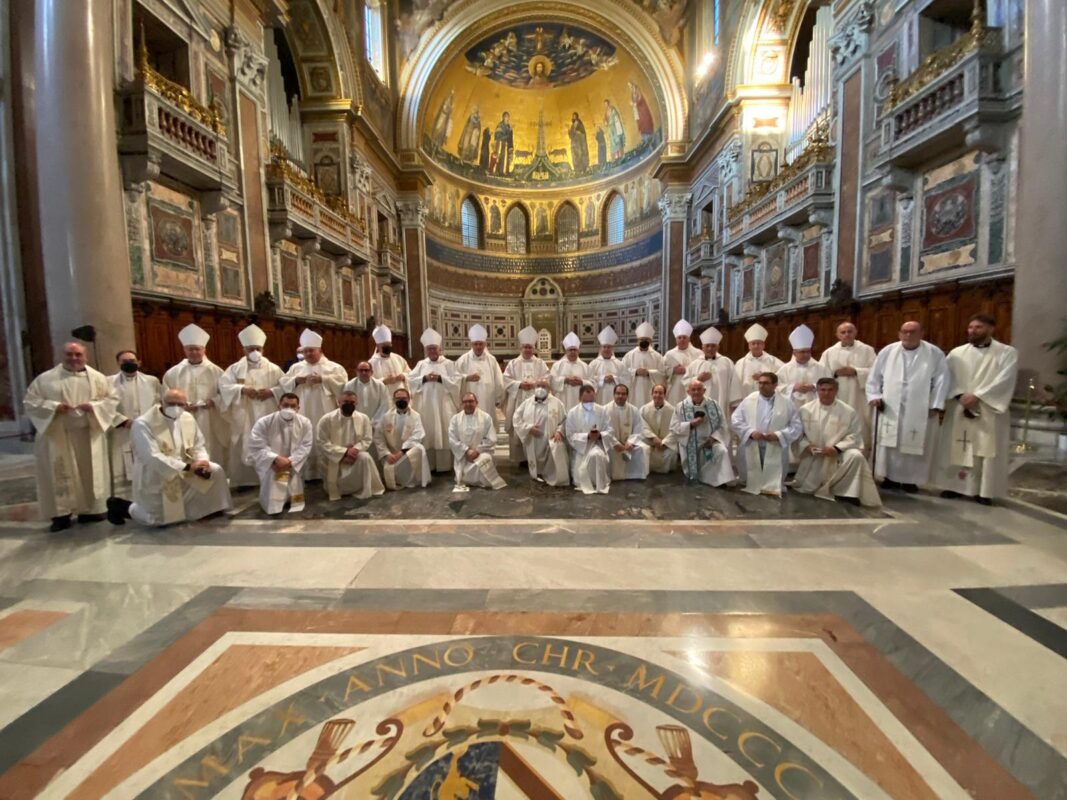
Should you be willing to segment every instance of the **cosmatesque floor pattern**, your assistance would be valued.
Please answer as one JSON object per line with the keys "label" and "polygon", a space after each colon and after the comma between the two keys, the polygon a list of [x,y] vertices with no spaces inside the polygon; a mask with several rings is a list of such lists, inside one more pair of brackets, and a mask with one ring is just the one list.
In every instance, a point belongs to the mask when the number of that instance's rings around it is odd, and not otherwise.
{"label": "cosmatesque floor pattern", "polygon": [[161,531],[102,523],[56,537],[38,523],[0,522],[0,797],[280,800],[608,800],[612,798],[792,799],[1067,798],[1067,532],[1054,515],[919,496],[892,495],[878,512],[792,495],[782,502],[655,479],[646,485],[618,483],[604,499],[534,486],[513,470],[507,491],[453,497],[443,476],[429,490],[328,507],[316,494],[303,514],[266,520],[249,492],[238,495],[234,514]]}

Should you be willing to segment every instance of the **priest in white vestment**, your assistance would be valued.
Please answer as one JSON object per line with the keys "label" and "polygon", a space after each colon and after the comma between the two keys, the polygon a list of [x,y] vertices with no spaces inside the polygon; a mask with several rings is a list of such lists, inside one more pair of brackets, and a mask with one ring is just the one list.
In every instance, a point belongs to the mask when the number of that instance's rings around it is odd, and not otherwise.
{"label": "priest in white vestment", "polygon": [[470,391],[475,393],[478,399],[479,408],[496,418],[497,409],[504,400],[505,396],[503,373],[497,360],[487,348],[488,331],[480,323],[470,326],[468,332],[471,348],[456,360],[455,365],[461,380],[459,390],[460,394]]}
{"label": "priest in white vestment", "polygon": [[640,409],[642,418],[645,441],[649,447],[649,464],[650,472],[666,474],[677,468],[679,461],[677,440],[671,428],[675,409],[671,404],[666,402],[666,387],[662,384],[655,384],[652,390],[652,400]]}
{"label": "priest in white vestment", "polygon": [[339,500],[343,496],[352,495],[361,500],[384,494],[385,488],[371,452],[374,433],[372,419],[358,410],[359,402],[357,392],[346,388],[342,392],[338,409],[323,416],[315,431],[316,444],[321,456],[324,468],[324,485],[330,502]]}
{"label": "priest in white vestment", "polygon": [[675,324],[672,331],[675,337],[676,346],[667,351],[664,355],[664,370],[667,392],[666,401],[675,406],[687,397],[687,387],[688,381],[686,377],[687,370],[690,363],[700,357],[701,353],[699,349],[691,345],[690,339],[693,329],[692,325],[686,320],[682,319]]}
{"label": "priest in white vestment", "polygon": [[870,404],[876,409],[874,438],[877,444],[874,470],[876,478],[883,479],[882,488],[900,488],[909,493],[917,492],[919,486],[928,482],[940,427],[939,416],[943,409],[950,381],[950,375],[944,354],[940,349],[922,339],[923,331],[920,322],[910,321],[901,325],[899,342],[891,344],[879,352],[868,377],[866,392]]}
{"label": "priest in white vestment", "polygon": [[781,496],[785,493],[785,480],[789,466],[788,448],[802,435],[802,423],[798,408],[776,391],[777,377],[774,372],[766,371],[760,374],[757,380],[758,389],[741,402],[732,416],[733,429],[740,438],[737,453],[738,470],[745,485],[743,491],[748,493]]}
{"label": "priest in white vestment", "polygon": [[405,358],[397,353],[393,352],[391,331],[386,325],[377,325],[372,332],[372,337],[375,343],[375,352],[369,360],[375,377],[382,381],[391,395],[398,388],[410,389],[407,382],[407,375],[410,371],[410,366]]}
{"label": "priest in white vestment", "polygon": [[193,415],[202,434],[211,460],[222,465],[229,463],[230,437],[229,425],[220,408],[219,381],[223,370],[206,358],[206,347],[210,339],[210,335],[196,324],[188,324],[177,335],[183,347],[186,357],[179,363],[165,372],[162,383],[164,389],[181,389],[188,399],[187,411]]}
{"label": "priest in white vestment", "polygon": [[568,412],[565,424],[565,431],[572,454],[571,467],[572,480],[576,489],[586,494],[609,492],[611,480],[611,464],[608,450],[614,442],[610,418],[606,408],[595,403],[596,389],[590,382],[581,387],[580,403]]}
{"label": "priest in white vestment", "polygon": [[838,342],[823,351],[819,361],[831,371],[831,376],[837,379],[839,384],[838,398],[856,411],[860,419],[864,434],[864,448],[869,453],[872,445],[871,438],[871,408],[868,403],[865,389],[870,370],[874,363],[876,356],[875,350],[869,345],[857,340],[857,327],[848,321],[838,324],[836,331]]}
{"label": "priest in white vestment", "polygon": [[783,364],[781,360],[765,351],[766,340],[769,334],[765,328],[758,324],[754,324],[746,330],[744,336],[746,340],[749,352],[735,363],[735,374],[739,384],[738,388],[743,398],[747,396],[758,389],[757,376],[763,372],[777,372]]}
{"label": "priest in white vestment", "polygon": [[789,340],[792,350],[792,359],[777,370],[778,380],[778,391],[799,408],[816,399],[816,384],[819,379],[832,376],[827,368],[811,357],[815,334],[807,325],[801,324],[790,333]]}
{"label": "priest in white vestment", "polygon": [[730,435],[725,416],[717,402],[712,398],[706,396],[705,383],[693,378],[688,385],[688,397],[675,407],[671,425],[671,429],[678,444],[679,454],[683,472],[690,481],[698,481],[714,488],[731,482],[736,478],[730,459],[729,450]]}
{"label": "priest in white vestment", "polygon": [[[339,395],[348,380],[347,372],[341,364],[330,361],[322,352],[322,336],[306,328],[299,339],[304,359],[293,364],[280,382],[281,391],[298,394],[303,415],[307,417],[314,428],[323,416],[337,408]],[[313,446],[313,451],[306,468],[305,480],[319,479],[322,475],[317,447]]]}
{"label": "priest in white vestment", "polygon": [[804,433],[795,445],[801,454],[792,487],[799,492],[830,500],[840,497],[866,507],[879,507],[881,502],[869,464],[863,453],[862,425],[856,411],[838,398],[839,387],[836,378],[824,377],[817,381],[817,398],[799,409]]}
{"label": "priest in white vestment", "polygon": [[428,327],[423,333],[420,340],[427,358],[421,359],[407,376],[412,398],[412,406],[420,415],[425,433],[424,445],[431,470],[439,472],[454,469],[453,458],[448,437],[449,424],[459,407],[459,390],[460,378],[452,361],[441,354],[442,336],[433,329]]}
{"label": "priest in white vestment", "polygon": [[266,342],[266,333],[253,323],[241,330],[237,336],[245,352],[244,357],[226,369],[219,378],[219,408],[227,417],[231,437],[227,470],[231,486],[252,486],[260,483],[261,473],[247,458],[247,442],[252,429],[258,420],[277,411],[282,370],[263,355],[263,348]]}
{"label": "priest in white vestment", "polygon": [[578,404],[581,385],[588,380],[588,366],[579,356],[581,342],[578,336],[573,332],[569,332],[564,338],[562,343],[565,350],[565,356],[554,363],[551,369],[551,382],[552,390],[556,397],[560,399],[567,412]]}
{"label": "priest in white vestment", "polygon": [[743,397],[740,390],[740,384],[736,376],[734,362],[718,352],[723,334],[714,327],[709,327],[700,334],[703,355],[689,363],[686,373],[686,379],[690,382],[695,379],[701,381],[705,387],[705,396],[717,403],[725,420],[725,430],[729,433],[729,416]]}
{"label": "priest in white vestment", "polygon": [[568,461],[569,457],[563,430],[567,412],[561,400],[550,394],[547,388],[540,387],[535,390],[533,397],[526,400],[516,409],[513,426],[524,447],[531,477],[552,486],[567,486],[570,481]]}
{"label": "priest in white vestment", "polygon": [[610,443],[611,473],[612,480],[645,480],[649,473],[649,446],[644,437],[643,419],[639,409],[628,401],[630,389],[624,384],[619,384],[615,387],[613,401],[607,407],[614,440]]}
{"label": "priest in white vestment", "polygon": [[410,394],[407,389],[400,387],[393,392],[393,408],[385,412],[374,426],[374,443],[380,463],[382,479],[386,489],[391,490],[428,486],[431,480],[431,473],[424,446],[425,433],[419,413],[410,408]]}
{"label": "priest in white vestment", "polygon": [[651,401],[652,386],[665,382],[664,358],[653,346],[652,342],[655,336],[655,328],[646,320],[638,325],[635,332],[638,338],[638,345],[624,356],[623,363],[630,375],[631,402],[639,409]]}
{"label": "priest in white vestment", "polygon": [[303,471],[313,449],[314,431],[310,420],[299,413],[299,397],[294,393],[283,393],[279,399],[278,410],[257,420],[252,427],[247,440],[247,459],[254,467],[260,478],[260,504],[264,512],[270,515],[280,514],[288,502],[290,513],[302,511],[305,506]]}
{"label": "priest in white vestment", "polygon": [[24,401],[24,408],[36,431],[35,444],[38,502],[42,515],[52,521],[50,530],[54,532],[70,528],[72,515],[77,515],[80,522],[90,523],[102,520],[108,511],[108,500],[111,490],[108,433],[114,425],[119,393],[105,375],[86,365],[86,350],[79,342],[64,343],[62,363],[38,376],[30,383]]}
{"label": "priest in white vestment", "polygon": [[[130,432],[134,421],[147,410],[161,402],[162,388],[159,379],[140,371],[140,361],[136,352],[130,350],[117,353],[119,372],[108,377],[118,392],[118,404],[112,427],[109,434],[111,481],[111,497],[132,501],[133,453]],[[118,518],[117,524],[122,524],[122,519]]]}
{"label": "priest in white vestment", "polygon": [[135,421],[131,433],[135,453],[134,468],[134,502],[123,512],[144,525],[160,526],[186,521],[194,521],[231,508],[232,503],[225,470],[217,462],[211,461],[196,417],[187,411],[189,400],[180,389],[166,389],[162,405],[152,408]]}
{"label": "priest in white vestment", "polygon": [[617,334],[609,324],[597,335],[600,346],[599,355],[588,363],[589,380],[597,387],[597,402],[602,405],[610,404],[614,398],[614,390],[617,385],[622,384],[629,385],[632,379],[632,375],[621,359],[617,358],[614,354],[614,346],[617,341]]}
{"label": "priest in white vestment", "polygon": [[490,415],[478,408],[477,396],[471,391],[462,396],[462,409],[451,418],[448,430],[448,438],[454,459],[455,492],[468,491],[471,486],[500,490],[507,485],[497,471],[493,457],[497,439],[496,421]]}
{"label": "priest in white vestment", "polygon": [[542,359],[534,354],[537,337],[537,330],[528,326],[519,331],[520,355],[509,362],[503,373],[504,385],[506,393],[505,426],[509,441],[509,460],[514,464],[518,464],[525,460],[525,451],[513,425],[515,411],[526,400],[533,396],[534,392],[538,387],[551,388],[551,378],[548,368]]}
{"label": "priest in white vestment", "polygon": [[990,315],[977,314],[968,322],[968,342],[952,350],[946,357],[951,379],[932,483],[941,489],[944,497],[968,496],[985,505],[1007,494],[1009,472],[1010,406],[1018,371],[1016,349],[994,339],[995,321]]}
{"label": "priest in white vestment", "polygon": [[368,361],[362,361],[357,364],[356,371],[356,377],[346,383],[343,392],[350,392],[355,393],[359,410],[371,420],[372,424],[378,420],[391,406],[390,392],[382,381],[373,375],[373,369]]}

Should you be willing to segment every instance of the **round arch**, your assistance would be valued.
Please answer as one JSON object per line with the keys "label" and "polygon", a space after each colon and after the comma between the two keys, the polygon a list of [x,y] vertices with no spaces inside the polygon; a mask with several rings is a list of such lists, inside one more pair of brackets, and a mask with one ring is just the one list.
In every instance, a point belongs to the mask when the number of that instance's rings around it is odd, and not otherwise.
{"label": "round arch", "polygon": [[290,0],[289,20],[282,30],[296,63],[302,98],[308,103],[348,100],[359,102],[355,68],[344,33],[334,13],[324,10],[324,0]]}
{"label": "round arch", "polygon": [[784,3],[779,0],[748,0],[742,14],[737,35],[732,43],[727,66],[726,86],[728,95],[737,94],[738,88],[770,84],[779,84],[779,80],[769,79],[759,70],[758,55],[762,46],[771,45],[783,48],[782,60],[785,65],[785,80],[788,81],[788,61],[791,56],[796,30],[813,0],[804,0],[794,3]]}

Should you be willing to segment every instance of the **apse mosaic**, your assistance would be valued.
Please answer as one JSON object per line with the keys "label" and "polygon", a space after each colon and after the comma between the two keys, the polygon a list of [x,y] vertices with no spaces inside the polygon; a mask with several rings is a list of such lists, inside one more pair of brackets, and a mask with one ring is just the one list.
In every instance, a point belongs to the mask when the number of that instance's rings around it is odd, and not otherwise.
{"label": "apse mosaic", "polygon": [[662,141],[659,105],[645,76],[629,53],[589,30],[566,23],[528,23],[503,30],[477,42],[445,68],[428,104],[423,124],[423,148],[436,163],[462,178],[499,186],[568,185],[598,180],[636,165],[657,150]]}

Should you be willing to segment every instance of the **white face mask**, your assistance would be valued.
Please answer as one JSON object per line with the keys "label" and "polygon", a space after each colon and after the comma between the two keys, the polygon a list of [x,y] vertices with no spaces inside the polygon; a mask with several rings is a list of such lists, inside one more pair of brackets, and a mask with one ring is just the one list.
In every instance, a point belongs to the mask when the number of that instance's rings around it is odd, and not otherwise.
{"label": "white face mask", "polygon": [[253,363],[257,363],[261,360],[262,356],[260,351],[252,350],[247,355],[247,360]]}
{"label": "white face mask", "polygon": [[594,403],[592,402],[583,402],[582,404],[584,409],[587,411],[592,411],[594,407]]}
{"label": "white face mask", "polygon": [[282,408],[279,413],[282,419],[288,422],[293,420],[296,414],[295,410],[288,408]]}
{"label": "white face mask", "polygon": [[170,419],[175,420],[179,417],[183,410],[181,406],[169,405],[171,406],[166,406],[162,409],[162,413]]}

